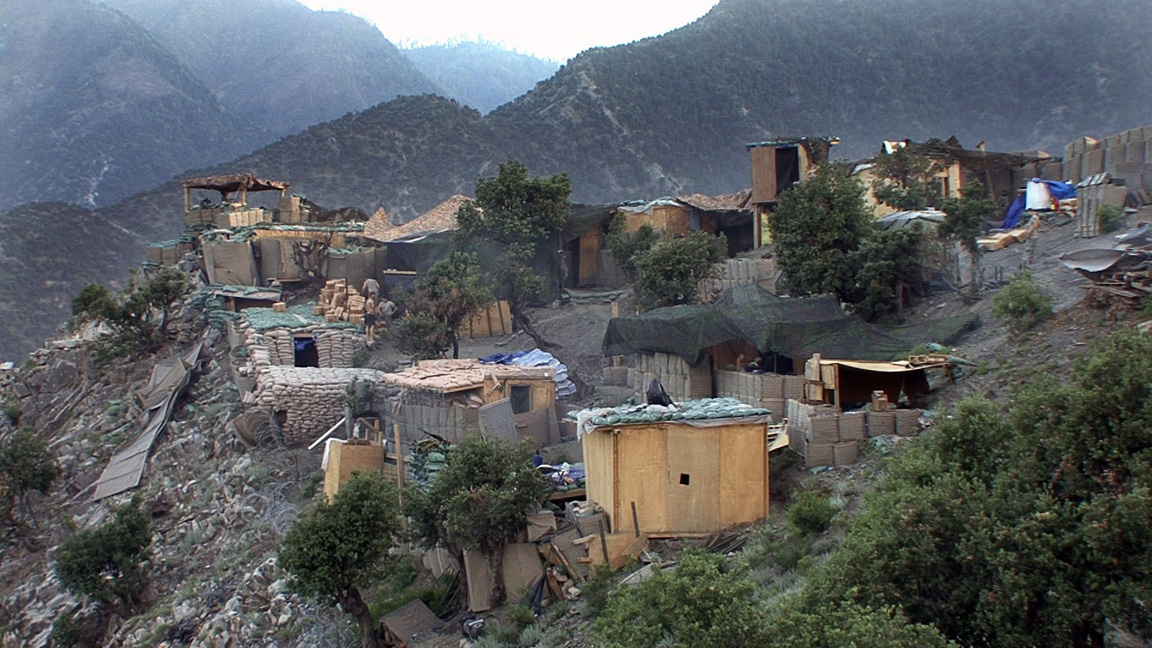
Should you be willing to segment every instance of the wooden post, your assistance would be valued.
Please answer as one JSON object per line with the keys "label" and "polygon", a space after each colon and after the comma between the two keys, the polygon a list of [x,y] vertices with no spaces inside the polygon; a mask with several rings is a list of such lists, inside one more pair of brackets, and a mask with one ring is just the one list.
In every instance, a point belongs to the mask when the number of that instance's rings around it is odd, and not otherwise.
{"label": "wooden post", "polygon": [[393,426],[394,439],[397,464],[397,485],[400,492],[400,503],[402,506],[402,495],[404,484],[404,462],[403,451],[401,443],[401,434],[399,425],[394,423]]}
{"label": "wooden post", "polygon": [[[619,303],[617,299],[613,299],[611,303],[611,314],[613,318],[619,317]],[[622,365],[622,356],[617,355],[613,357],[612,363],[614,367],[618,367]]]}
{"label": "wooden post", "polygon": [[639,537],[641,533],[638,520],[638,514],[636,505],[635,501],[631,501],[631,508],[632,516],[634,524],[634,529],[635,537]]}
{"label": "wooden post", "polygon": [[605,562],[611,569],[611,562],[608,550],[608,544],[607,544],[603,518],[599,518],[597,521],[600,540]]}

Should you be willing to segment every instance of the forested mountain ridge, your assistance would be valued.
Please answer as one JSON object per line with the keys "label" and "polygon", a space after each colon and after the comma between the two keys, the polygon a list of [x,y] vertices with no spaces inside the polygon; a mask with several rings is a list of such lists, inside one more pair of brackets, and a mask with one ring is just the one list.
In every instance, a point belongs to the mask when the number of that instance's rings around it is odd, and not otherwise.
{"label": "forested mountain ridge", "polygon": [[116,11],[82,0],[53,0],[49,2],[0,1],[0,210],[33,201],[61,200],[90,205],[107,205],[170,178],[180,170],[241,154],[256,131],[222,107],[204,85],[138,25]]}
{"label": "forested mountain ridge", "polygon": [[[309,126],[401,96],[438,91],[438,87],[416,69],[410,61],[369,22],[347,13],[311,10],[293,0],[107,0],[142,25],[211,89],[221,102],[238,115],[254,123],[271,138],[298,133]],[[249,145],[248,150],[269,140]]]}
{"label": "forested mountain ridge", "polygon": [[[1049,149],[1058,155],[1065,143],[1084,134],[1104,135],[1152,121],[1152,88],[1145,80],[1152,67],[1152,4],[1141,0],[974,1],[961,5],[943,0],[879,0],[867,3],[832,0],[723,0],[708,15],[681,29],[626,45],[585,51],[526,94],[483,117],[434,97],[405,98],[324,124],[211,170],[247,169],[293,180],[294,189],[325,205],[353,205],[370,212],[381,206],[396,217],[409,218],[431,207],[507,157],[522,159],[534,173],[570,173],[576,202],[623,200],[686,192],[723,193],[746,187],[749,173],[744,143],[778,137],[821,134],[843,138],[832,156],[854,158],[871,155],[881,140],[956,136],[971,148],[983,139],[990,150]],[[1075,37],[1054,37],[1074,23]]]}
{"label": "forested mountain ridge", "polygon": [[[239,170],[293,182],[293,190],[329,207],[356,206],[370,213],[380,206],[399,219],[411,218],[453,194],[470,190],[477,176],[494,173],[495,164],[510,157],[523,160],[534,174],[570,173],[576,202],[613,201],[689,192],[724,193],[746,187],[749,173],[744,143],[782,136],[829,135],[843,138],[833,157],[864,157],[878,148],[880,140],[956,136],[970,148],[983,139],[991,150],[1046,148],[1058,155],[1066,142],[1082,135],[1105,136],[1152,121],[1152,30],[1152,4],[1143,0],[971,0],[962,4],[940,0],[722,0],[710,13],[682,29],[627,45],[585,51],[528,93],[485,116],[456,102],[428,95],[401,98],[319,125],[232,161],[185,172],[186,177]],[[169,183],[97,213],[130,230],[147,226],[161,238],[171,238],[182,228],[176,184]],[[36,278],[11,276],[0,282],[34,282]]]}
{"label": "forested mountain ridge", "polygon": [[486,113],[532,89],[536,84],[555,73],[560,65],[531,56],[507,50],[489,43],[463,42],[451,45],[433,45],[402,50],[403,54],[427,77],[439,86],[437,93]]}

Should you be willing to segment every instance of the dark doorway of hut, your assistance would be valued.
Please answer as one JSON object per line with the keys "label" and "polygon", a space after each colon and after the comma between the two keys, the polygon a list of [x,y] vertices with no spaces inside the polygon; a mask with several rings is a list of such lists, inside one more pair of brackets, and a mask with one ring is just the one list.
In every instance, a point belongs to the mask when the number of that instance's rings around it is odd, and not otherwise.
{"label": "dark doorway of hut", "polygon": [[294,365],[297,367],[319,367],[319,357],[316,345],[316,341],[314,337],[298,337],[293,339],[294,347]]}

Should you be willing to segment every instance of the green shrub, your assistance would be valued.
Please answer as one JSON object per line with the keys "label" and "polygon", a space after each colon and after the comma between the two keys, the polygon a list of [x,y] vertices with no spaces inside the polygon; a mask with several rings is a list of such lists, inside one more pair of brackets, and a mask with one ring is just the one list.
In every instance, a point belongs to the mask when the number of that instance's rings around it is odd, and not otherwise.
{"label": "green shrub", "polygon": [[1031,329],[1053,314],[1053,297],[1036,282],[1029,271],[1022,271],[1015,274],[1008,285],[1001,289],[993,298],[993,315],[1003,321],[1015,332],[1020,333]]}
{"label": "green shrub", "polygon": [[827,495],[811,489],[800,494],[793,505],[786,511],[786,517],[791,526],[797,531],[806,535],[814,535],[822,533],[830,527],[837,510]]}
{"label": "green shrub", "polygon": [[66,647],[76,645],[80,638],[80,631],[72,617],[66,614],[62,614],[54,619],[52,626],[50,637],[51,646],[56,647]]}
{"label": "green shrub", "polygon": [[1112,205],[1103,205],[1098,208],[1097,215],[1102,233],[1109,233],[1115,231],[1120,227],[1123,214],[1120,209]]}
{"label": "green shrub", "polygon": [[754,598],[754,585],[743,568],[736,567],[722,556],[693,551],[685,552],[678,567],[660,570],[639,586],[617,590],[593,625],[599,644],[623,648],[647,648],[664,644],[684,646],[725,646],[733,648],[766,646],[762,621],[763,612]]}
{"label": "green shrub", "polygon": [[94,530],[81,530],[59,545],[56,553],[55,574],[65,588],[74,594],[98,602],[114,605],[122,612],[131,612],[141,600],[146,579],[140,564],[150,557],[151,531],[151,516],[141,506],[138,496],[117,511],[113,520]]}

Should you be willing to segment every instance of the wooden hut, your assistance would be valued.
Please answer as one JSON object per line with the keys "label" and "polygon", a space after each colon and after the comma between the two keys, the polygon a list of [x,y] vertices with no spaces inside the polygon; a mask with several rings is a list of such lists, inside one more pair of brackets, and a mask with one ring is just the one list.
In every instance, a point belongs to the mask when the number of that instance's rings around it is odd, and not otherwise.
{"label": "wooden hut", "polygon": [[457,443],[466,434],[480,432],[480,408],[507,399],[510,403],[514,425],[520,438],[533,437],[543,446],[559,440],[558,423],[555,412],[556,393],[555,372],[551,367],[528,367],[515,365],[483,364],[474,359],[426,360],[400,372],[385,374],[381,380],[382,386],[393,388],[392,404],[378,407],[394,425],[399,426],[406,454],[410,445],[429,433]]}
{"label": "wooden hut", "polygon": [[769,457],[770,439],[767,414],[723,418],[596,425],[582,433],[588,499],[601,504],[609,514],[613,532],[636,531],[633,509],[641,531],[654,538],[710,534],[737,525],[765,519],[769,513]]}

